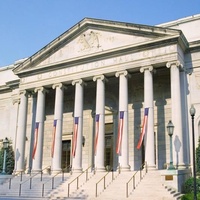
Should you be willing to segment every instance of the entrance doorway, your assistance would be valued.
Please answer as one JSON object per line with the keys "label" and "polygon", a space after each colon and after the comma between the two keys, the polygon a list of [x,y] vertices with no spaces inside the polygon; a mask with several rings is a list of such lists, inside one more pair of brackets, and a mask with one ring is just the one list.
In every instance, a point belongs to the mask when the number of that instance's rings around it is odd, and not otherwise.
{"label": "entrance doorway", "polygon": [[62,162],[61,160],[62,165],[61,163],[62,169],[70,170],[68,169],[67,169],[71,164],[71,155],[70,151],[71,147],[71,140],[66,140],[62,141]]}
{"label": "entrance doorway", "polygon": [[106,134],[105,137],[105,155],[104,157],[105,159],[104,164],[107,171],[108,169],[108,171],[113,169],[113,134]]}

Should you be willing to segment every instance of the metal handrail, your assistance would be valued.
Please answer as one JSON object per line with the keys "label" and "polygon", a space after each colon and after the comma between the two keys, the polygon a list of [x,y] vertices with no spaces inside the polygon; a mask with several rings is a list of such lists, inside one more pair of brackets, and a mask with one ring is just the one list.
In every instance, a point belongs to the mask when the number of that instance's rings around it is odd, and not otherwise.
{"label": "metal handrail", "polygon": [[43,183],[42,188],[42,197],[44,197],[44,194],[45,184],[49,182],[50,181],[52,181],[52,189],[54,189],[54,178],[61,173],[62,173],[62,181],[64,181],[64,173],[65,169],[71,169],[71,165],[67,166],[66,168],[62,169],[63,170],[57,173],[52,177],[50,179]]}
{"label": "metal handrail", "polygon": [[28,166],[26,169],[15,174],[14,175],[14,176],[9,179],[9,189],[11,189],[11,185],[12,179],[20,174],[20,182],[22,182],[22,176],[23,178],[22,174],[26,171],[27,168],[28,170]]}
{"label": "metal handrail", "polygon": [[145,175],[147,172],[147,163],[146,162],[144,163],[140,166],[140,170],[136,171],[136,172],[129,180],[126,184],[126,198],[128,198],[129,194],[128,190],[128,186],[131,181],[133,181],[133,191],[135,189],[136,185],[135,178],[137,173],[140,172],[140,182],[142,180],[143,176],[142,177],[142,172],[145,166],[145,173],[146,171]]}
{"label": "metal handrail", "polygon": [[21,183],[20,182],[19,189],[19,196],[21,196],[21,188],[23,184],[29,181],[30,181],[29,185],[31,186],[29,186],[31,190],[32,186],[32,181],[33,177],[38,176],[36,175],[41,174],[40,179],[41,182],[42,180],[43,171],[50,167],[51,166],[48,166],[46,167],[39,172],[33,175],[28,179],[25,181]]}
{"label": "metal handrail", "polygon": [[[112,169],[109,171],[107,172],[109,173],[106,173],[96,184],[96,189],[95,194],[96,198],[98,194],[97,195],[98,191],[98,184],[103,180],[104,180],[104,184],[103,188],[106,189],[106,179],[107,175],[111,173],[110,172],[112,172],[112,182],[114,179],[114,170]],[[120,174],[121,172],[120,167],[119,165],[119,169],[118,173]]]}
{"label": "metal handrail", "polygon": [[72,182],[77,181],[77,185],[76,188],[79,189],[79,180],[80,176],[82,176],[85,172],[86,174],[86,183],[88,180],[88,170],[93,166],[90,166],[78,176],[69,183],[68,184],[68,196],[69,198],[70,191],[70,187],[71,183],[74,183]]}

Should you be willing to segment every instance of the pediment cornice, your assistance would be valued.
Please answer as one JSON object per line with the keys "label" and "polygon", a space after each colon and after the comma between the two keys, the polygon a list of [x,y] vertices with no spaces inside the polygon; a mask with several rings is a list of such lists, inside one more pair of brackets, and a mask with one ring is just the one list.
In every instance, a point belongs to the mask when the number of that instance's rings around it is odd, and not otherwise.
{"label": "pediment cornice", "polygon": [[[98,59],[107,57],[108,58],[117,55],[124,54],[124,52],[135,51],[140,51],[146,48],[155,48],[155,46],[161,46],[167,43],[174,43],[176,42],[182,44],[180,45],[183,49],[187,47],[187,42],[180,30],[176,30],[172,29],[159,27],[127,23],[119,22],[104,20],[85,18],[74,26],[65,32],[43,48],[27,59],[15,68],[13,69],[14,73],[20,76],[24,76],[28,74],[36,74],[44,71],[45,70],[54,70],[54,66],[57,69],[67,65],[68,66],[72,66],[78,63],[85,63],[89,61],[99,60]],[[70,58],[64,59],[53,63],[43,64],[39,64],[62,48],[67,44],[74,41],[77,37],[88,31],[86,30],[105,31],[114,34],[122,34],[125,36],[132,36],[140,38],[147,38],[147,40],[142,41],[138,43],[128,44],[124,46],[117,46],[111,49],[106,49],[102,51],[96,51],[83,54]]]}

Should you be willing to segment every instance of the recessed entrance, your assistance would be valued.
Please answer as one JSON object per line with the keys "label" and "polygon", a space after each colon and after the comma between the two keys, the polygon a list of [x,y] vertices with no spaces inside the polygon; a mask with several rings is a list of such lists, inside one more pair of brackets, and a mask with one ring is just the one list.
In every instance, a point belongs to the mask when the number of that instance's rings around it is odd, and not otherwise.
{"label": "recessed entrance", "polygon": [[71,161],[71,156],[69,155],[71,155],[70,151],[71,147],[71,140],[66,140],[62,141],[62,169],[64,169],[69,170],[65,168],[68,168],[71,164],[70,159]]}
{"label": "recessed entrance", "polygon": [[113,167],[113,133],[112,135],[110,134],[106,134],[105,137],[105,162],[104,162],[106,170],[111,170]]}
{"label": "recessed entrance", "polygon": [[113,123],[109,123],[111,124],[106,124],[105,127],[105,148],[104,163],[106,170],[112,170],[113,168],[113,147],[114,143],[113,136]]}

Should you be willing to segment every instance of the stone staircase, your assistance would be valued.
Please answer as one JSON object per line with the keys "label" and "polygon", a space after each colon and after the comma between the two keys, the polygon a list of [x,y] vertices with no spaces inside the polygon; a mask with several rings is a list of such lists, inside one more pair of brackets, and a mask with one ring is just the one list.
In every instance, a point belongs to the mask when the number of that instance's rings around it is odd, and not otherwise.
{"label": "stone staircase", "polygon": [[129,199],[146,200],[144,199],[159,200],[175,200],[181,199],[181,194],[172,189],[173,188],[169,189],[168,188],[164,186],[161,180],[160,172],[157,170],[152,170],[147,173],[145,177],[137,186],[135,190],[131,192]]}
{"label": "stone staircase", "polygon": [[[0,184],[0,199],[7,199],[5,198],[14,199],[29,199],[38,198],[42,199],[44,197],[50,192],[52,191],[52,188],[56,188],[59,184],[60,185],[63,180],[62,174],[58,174],[57,176],[52,179],[53,176],[51,176],[47,174],[43,174],[42,178],[40,174],[34,175],[31,176],[27,174],[23,174],[22,179],[22,181],[20,176],[15,176],[11,179],[11,183],[9,178],[2,184]],[[70,174],[69,173],[67,174],[66,172],[64,179],[66,182],[69,178]]]}
{"label": "stone staircase", "polygon": [[[95,174],[92,172],[80,174],[74,172],[71,176],[69,173],[65,173],[64,182],[61,175],[56,176],[53,181],[54,185],[52,188],[52,178],[48,175],[44,175],[42,181],[40,176],[37,176],[32,179],[31,188],[30,187],[30,182],[28,174],[24,176],[21,182],[19,177],[15,177],[12,181],[11,189],[8,188],[10,182],[7,182],[0,186],[0,199],[6,199],[6,197],[10,199],[45,199],[54,200],[58,199],[62,200],[69,199],[82,199],[95,200],[93,199],[102,200],[123,200],[127,199],[142,200],[150,199],[148,200],[176,200],[180,199],[181,195],[170,188],[165,187],[162,183],[160,173],[158,170],[153,170],[146,173],[143,171],[142,173],[133,171],[125,172],[98,172]],[[20,183],[21,185],[21,194],[19,198],[19,195]],[[135,173],[134,179],[131,179]],[[126,183],[130,180],[129,184]]]}

